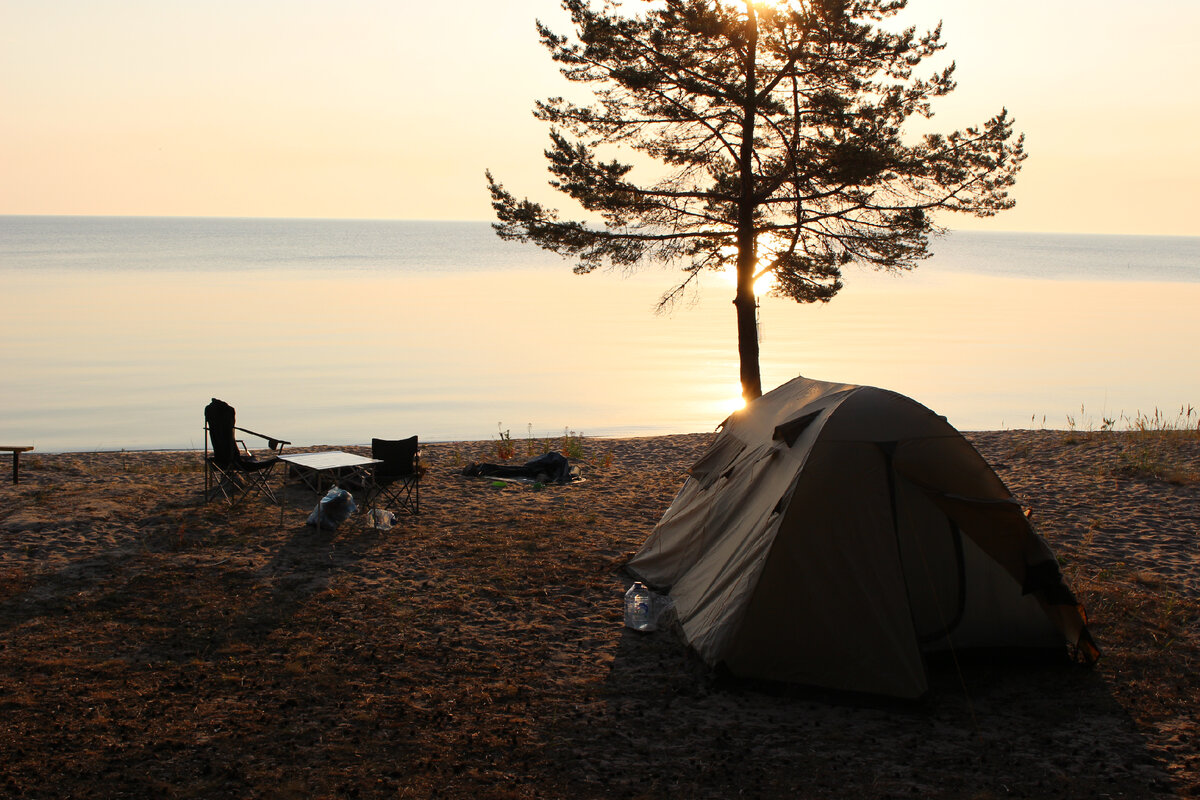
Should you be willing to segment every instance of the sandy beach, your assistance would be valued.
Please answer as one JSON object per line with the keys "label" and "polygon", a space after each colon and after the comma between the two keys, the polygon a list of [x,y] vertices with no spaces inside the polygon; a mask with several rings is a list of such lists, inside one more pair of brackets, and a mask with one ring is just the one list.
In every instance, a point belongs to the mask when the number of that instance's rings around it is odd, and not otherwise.
{"label": "sandy beach", "polygon": [[[967,434],[1037,521],[1084,605],[1104,656],[1095,667],[966,664],[931,674],[931,692],[916,704],[834,695],[796,687],[751,685],[712,674],[666,632],[638,634],[621,625],[622,566],[666,509],[711,434],[583,440],[582,483],[565,486],[504,485],[460,474],[470,461],[496,461],[496,442],[425,444],[422,514],[381,533],[355,517],[332,532],[304,526],[315,499],[291,493],[284,515],[261,499],[236,507],[202,503],[202,454],[195,452],[24,454],[20,485],[10,485],[5,458],[0,466],[0,797],[42,797],[871,798],[1200,797],[1200,435],[1169,432],[1000,431]],[[518,462],[542,445],[516,440]]]}

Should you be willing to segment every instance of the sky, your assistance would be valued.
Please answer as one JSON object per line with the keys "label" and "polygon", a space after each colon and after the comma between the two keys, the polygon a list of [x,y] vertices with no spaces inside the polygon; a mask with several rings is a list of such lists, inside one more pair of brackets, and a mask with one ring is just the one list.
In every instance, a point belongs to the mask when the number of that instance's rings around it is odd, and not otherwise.
{"label": "sky", "polygon": [[[545,182],[546,127],[530,115],[534,100],[570,91],[534,32],[535,18],[567,33],[566,17],[555,0],[463,0],[447,5],[401,0],[5,0],[0,5],[0,214],[29,214],[488,220],[491,213],[483,172],[489,168],[516,194],[556,203]],[[1028,159],[1013,193],[1018,207],[990,220],[955,215],[938,220],[952,229],[1200,236],[1196,187],[1200,182],[1200,51],[1192,41],[1200,20],[1197,0],[1145,0],[1138,4],[1108,0],[911,0],[907,19],[924,27],[942,20],[946,56],[957,63],[958,90],[935,105],[934,127],[945,131],[983,121],[1006,106],[1027,138]]]}

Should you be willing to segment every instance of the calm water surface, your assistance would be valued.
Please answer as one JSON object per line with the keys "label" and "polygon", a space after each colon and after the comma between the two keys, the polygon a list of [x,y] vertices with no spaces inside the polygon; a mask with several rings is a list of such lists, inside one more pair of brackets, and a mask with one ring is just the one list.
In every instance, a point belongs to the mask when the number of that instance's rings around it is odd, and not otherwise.
{"label": "calm water surface", "polygon": [[[560,435],[565,427],[594,436],[710,431],[726,416],[739,392],[731,283],[711,274],[696,295],[665,316],[653,309],[675,275],[654,267],[632,276],[605,273],[579,277],[552,254],[498,241],[486,223],[0,217],[0,277],[7,312],[0,320],[0,443],[33,444],[41,451],[202,446],[202,406],[215,395],[237,407],[239,424],[303,444],[349,444],[416,433],[426,440],[494,438],[500,426],[515,437]],[[767,296],[761,307],[764,386],[769,388],[797,375],[895,388],[944,414],[959,428],[1100,426],[1100,419],[1200,403],[1200,372],[1194,368],[1200,301],[1200,238],[955,234],[937,244],[937,256],[903,278],[851,270],[842,294],[825,306],[803,306]]]}

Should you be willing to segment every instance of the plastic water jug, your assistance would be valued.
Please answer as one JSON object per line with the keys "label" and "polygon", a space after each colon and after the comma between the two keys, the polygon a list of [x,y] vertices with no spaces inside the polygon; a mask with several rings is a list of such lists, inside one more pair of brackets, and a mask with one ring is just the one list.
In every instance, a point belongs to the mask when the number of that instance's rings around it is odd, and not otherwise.
{"label": "plastic water jug", "polygon": [[625,595],[624,616],[624,624],[628,627],[639,631],[648,632],[656,629],[653,613],[653,596],[650,590],[640,582],[635,582],[627,591]]}

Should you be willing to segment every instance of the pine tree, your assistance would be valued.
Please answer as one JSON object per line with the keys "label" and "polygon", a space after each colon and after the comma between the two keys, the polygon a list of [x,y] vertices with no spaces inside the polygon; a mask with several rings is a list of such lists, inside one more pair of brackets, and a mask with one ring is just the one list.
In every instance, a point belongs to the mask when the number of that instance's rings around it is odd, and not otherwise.
{"label": "pine tree", "polygon": [[[721,0],[633,0],[643,13],[625,16],[614,1],[594,9],[589,0],[562,0],[575,28],[573,40],[538,23],[539,36],[568,80],[591,86],[596,101],[585,106],[556,97],[536,103],[535,116],[551,124],[548,158],[552,187],[576,200],[595,221],[564,220],[556,210],[513,196],[487,172],[499,237],[531,242],[576,260],[576,273],[654,261],[681,267],[685,276],[663,299],[668,303],[704,270],[736,267],[735,305],[743,396],[749,401],[761,395],[754,282],[765,274],[774,275],[773,291],[803,303],[830,300],[842,287],[842,268],[854,262],[889,271],[909,270],[930,254],[930,237],[944,232],[930,213],[941,209],[987,217],[1014,205],[1007,194],[1025,157],[1023,135],[1015,136],[1006,109],[981,125],[946,134],[904,135],[908,119],[932,117],[931,101],[954,91],[954,65],[919,76],[921,64],[944,48],[940,26],[930,31],[888,29],[884,23],[904,9],[908,0],[782,0],[775,4]],[[633,164],[600,154],[602,148],[619,156],[635,150],[661,164],[665,173],[648,182],[635,181]]]}

